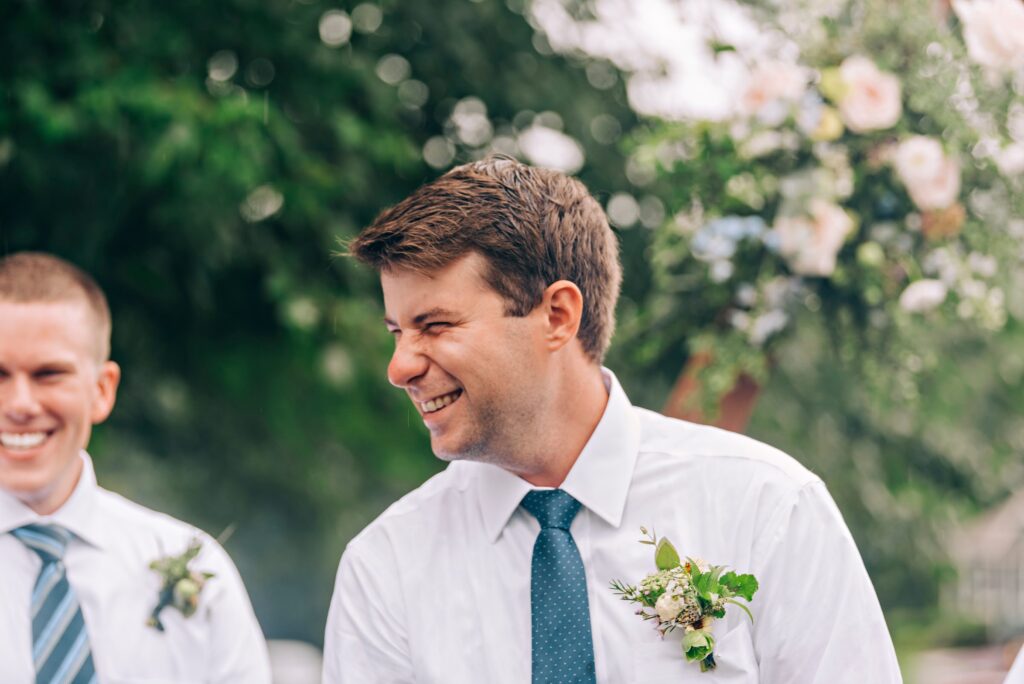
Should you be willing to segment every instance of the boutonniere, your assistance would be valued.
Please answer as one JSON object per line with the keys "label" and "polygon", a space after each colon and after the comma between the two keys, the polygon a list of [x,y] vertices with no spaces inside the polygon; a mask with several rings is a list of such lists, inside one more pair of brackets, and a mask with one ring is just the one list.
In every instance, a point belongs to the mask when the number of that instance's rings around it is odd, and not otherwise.
{"label": "boutonniere", "polygon": [[758,588],[758,582],[752,574],[740,574],[725,572],[726,566],[710,566],[705,562],[688,558],[683,562],[673,545],[664,537],[659,540],[656,535],[641,527],[641,532],[647,537],[639,542],[654,546],[657,571],[649,574],[636,585],[627,585],[617,580],[611,583],[611,589],[625,601],[640,604],[637,614],[644,620],[655,620],[657,629],[663,637],[677,629],[683,629],[682,649],[688,662],[699,661],[702,673],[715,668],[714,650],[715,640],[710,627],[715,619],[724,617],[727,603],[738,606],[753,620],[751,610],[737,599],[750,602]]}
{"label": "boutonniere", "polygon": [[189,564],[200,552],[202,545],[198,538],[193,538],[186,550],[177,556],[167,556],[152,561],[149,567],[160,575],[162,582],[157,604],[153,610],[147,624],[162,632],[165,628],[159,616],[163,608],[170,607],[179,610],[186,619],[198,610],[200,594],[205,584],[215,574],[208,572],[197,572],[188,568]]}

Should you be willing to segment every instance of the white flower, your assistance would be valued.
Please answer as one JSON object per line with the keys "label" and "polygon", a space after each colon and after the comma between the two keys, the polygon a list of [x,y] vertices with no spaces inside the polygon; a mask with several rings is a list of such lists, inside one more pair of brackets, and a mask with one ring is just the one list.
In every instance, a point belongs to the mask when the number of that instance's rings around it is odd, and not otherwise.
{"label": "white flower", "polygon": [[741,97],[740,104],[741,112],[749,116],[757,116],[763,123],[772,126],[781,124],[788,113],[789,105],[801,99],[805,92],[809,78],[806,70],[796,65],[775,61],[768,61],[757,65],[751,73],[748,83]]}
{"label": "white flower", "polygon": [[839,205],[819,199],[811,200],[809,216],[782,217],[776,220],[775,230],[779,237],[779,249],[787,259],[793,271],[798,274],[827,277],[835,271],[836,258],[848,235],[854,227],[854,221]]}
{"label": "white flower", "polygon": [[913,313],[921,313],[929,311],[939,306],[946,299],[948,291],[947,287],[942,281],[933,279],[922,279],[912,283],[904,290],[899,299],[899,305],[906,311]]}
{"label": "white flower", "polygon": [[685,603],[683,595],[676,596],[670,591],[666,591],[656,601],[655,609],[659,616],[659,619],[663,622],[667,622],[676,618],[682,610]]}
{"label": "white flower", "polygon": [[[788,316],[784,311],[776,309],[763,314],[755,318],[749,330],[749,338],[752,344],[758,346],[762,346],[768,338],[785,329],[788,322]],[[717,596],[712,599],[717,601]]]}
{"label": "white flower", "polygon": [[572,174],[578,171],[584,164],[585,158],[583,149],[575,139],[559,131],[540,125],[534,125],[519,134],[516,142],[523,153],[532,164],[556,170],[568,174]]}
{"label": "white flower", "polygon": [[1024,4],[1019,0],[953,0],[953,6],[964,27],[964,37],[970,58],[987,67],[995,69],[1012,69],[1024,64]]}
{"label": "white flower", "polygon": [[838,104],[841,116],[845,124],[852,130],[859,133],[875,130],[883,130],[892,127],[900,118],[902,111],[900,82],[895,75],[881,71],[869,58],[854,55],[844,60],[839,69],[844,91]]}
{"label": "white flower", "polygon": [[1012,176],[1024,173],[1024,144],[1020,143],[1012,143],[997,153],[996,159],[996,163],[1001,173],[1008,176]]}
{"label": "white flower", "polygon": [[934,174],[934,170],[941,165],[945,157],[941,144],[936,139],[918,135],[905,140],[898,145],[894,157],[894,166],[903,183],[909,186],[921,182],[925,182]]}
{"label": "white flower", "polygon": [[958,163],[945,155],[939,142],[935,139],[923,136],[913,136],[899,144],[895,152],[894,163],[898,175],[907,188],[909,194],[917,207],[924,211],[945,209],[950,206],[957,200],[960,190],[960,169]]}

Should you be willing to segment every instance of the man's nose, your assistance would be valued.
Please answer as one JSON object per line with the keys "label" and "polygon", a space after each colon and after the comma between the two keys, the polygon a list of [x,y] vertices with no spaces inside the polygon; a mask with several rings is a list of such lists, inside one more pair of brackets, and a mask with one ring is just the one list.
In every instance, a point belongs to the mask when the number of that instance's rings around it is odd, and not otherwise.
{"label": "man's nose", "polygon": [[397,338],[395,348],[387,370],[388,379],[391,384],[397,387],[406,388],[418,378],[425,374],[429,365],[428,358],[413,340],[406,336]]}
{"label": "man's nose", "polygon": [[30,379],[22,375],[16,374],[0,384],[0,409],[8,420],[22,422],[29,420],[40,413],[40,405],[32,386]]}

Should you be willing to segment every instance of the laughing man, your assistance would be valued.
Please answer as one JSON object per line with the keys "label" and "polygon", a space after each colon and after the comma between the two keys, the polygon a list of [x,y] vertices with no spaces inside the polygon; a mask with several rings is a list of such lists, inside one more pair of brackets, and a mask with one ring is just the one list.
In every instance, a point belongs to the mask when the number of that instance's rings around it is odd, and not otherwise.
{"label": "laughing man", "polygon": [[[899,682],[897,661],[879,604],[854,542],[822,481],[784,453],[742,436],[668,418],[633,406],[602,360],[612,335],[620,278],[617,244],[599,205],[577,180],[499,157],[455,168],[385,212],[350,245],[350,252],[380,273],[387,327],[396,341],[387,379],[406,393],[428,429],[433,453],[451,465],[390,508],[348,544],[340,564],[326,632],[325,682],[523,683],[692,681],[779,684]],[[636,582],[655,568],[650,547],[636,544],[642,525],[672,539],[681,554],[752,573],[761,581],[751,605],[754,622],[735,609],[713,625],[717,668],[704,673],[683,658],[681,629],[664,638],[608,587],[613,579]]]}

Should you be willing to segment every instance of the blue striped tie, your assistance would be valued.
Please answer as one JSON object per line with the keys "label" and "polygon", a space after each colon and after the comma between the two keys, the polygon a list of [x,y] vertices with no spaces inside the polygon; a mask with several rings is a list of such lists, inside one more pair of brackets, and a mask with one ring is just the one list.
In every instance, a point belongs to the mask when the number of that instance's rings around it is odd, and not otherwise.
{"label": "blue striped tie", "polygon": [[567,493],[558,489],[528,492],[521,505],[539,521],[541,528],[533,549],[531,577],[531,608],[532,684],[593,684],[596,679],[586,579],[582,558],[568,528],[582,505]]}
{"label": "blue striped tie", "polygon": [[31,597],[33,656],[37,684],[94,684],[96,680],[85,624],[76,595],[67,580],[62,559],[71,536],[69,532],[61,527],[45,525],[26,525],[10,532],[19,540],[40,556],[43,563]]}

